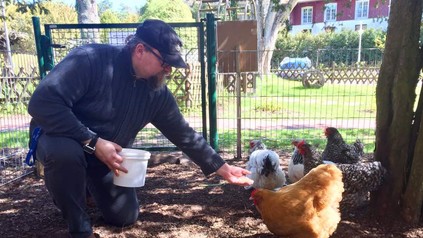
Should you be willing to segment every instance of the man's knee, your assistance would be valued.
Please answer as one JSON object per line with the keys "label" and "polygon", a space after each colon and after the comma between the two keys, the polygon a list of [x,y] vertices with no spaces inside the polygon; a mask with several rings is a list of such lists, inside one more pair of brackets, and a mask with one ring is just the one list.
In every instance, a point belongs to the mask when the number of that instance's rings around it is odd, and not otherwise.
{"label": "man's knee", "polygon": [[[40,159],[43,164],[53,163],[57,165],[59,164],[63,164],[63,166],[68,166],[68,163],[83,163],[80,165],[85,165],[85,156],[83,152],[82,148],[80,144],[74,140],[69,138],[63,137],[54,137],[46,135],[42,135],[39,140],[36,153],[37,153],[37,158]],[[79,160],[76,158],[80,158]]]}
{"label": "man's knee", "polygon": [[109,213],[109,215],[104,217],[105,221],[110,224],[117,227],[121,227],[128,226],[133,224],[137,221],[139,214],[139,207],[137,206],[136,208],[128,209],[125,210],[113,215]]}

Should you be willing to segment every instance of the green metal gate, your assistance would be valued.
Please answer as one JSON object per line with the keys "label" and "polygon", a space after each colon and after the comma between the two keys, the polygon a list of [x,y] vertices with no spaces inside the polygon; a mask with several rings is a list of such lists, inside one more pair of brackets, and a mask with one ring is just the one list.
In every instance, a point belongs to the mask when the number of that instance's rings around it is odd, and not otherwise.
{"label": "green metal gate", "polygon": [[[195,130],[202,133],[205,139],[207,135],[206,89],[205,68],[205,48],[204,22],[197,22],[195,23],[170,23],[169,25],[173,27],[184,43],[184,47],[181,50],[189,67],[188,69],[175,69],[167,80],[167,85],[174,95],[182,112],[186,119]],[[81,45],[92,43],[103,43],[115,45],[124,45],[128,36],[134,34],[139,23],[121,24],[44,24],[44,35],[41,34],[41,30],[39,18],[33,16],[33,24],[35,36],[38,60],[41,79],[72,49]],[[176,149],[174,145],[163,136],[156,128],[149,124],[138,134],[134,143],[133,147],[149,150],[172,150]]]}

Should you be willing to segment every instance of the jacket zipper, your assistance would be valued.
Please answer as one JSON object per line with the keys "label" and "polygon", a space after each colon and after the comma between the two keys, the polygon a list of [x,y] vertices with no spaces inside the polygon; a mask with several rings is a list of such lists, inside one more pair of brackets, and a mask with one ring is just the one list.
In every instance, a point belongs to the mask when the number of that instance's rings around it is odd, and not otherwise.
{"label": "jacket zipper", "polygon": [[124,114],[124,116],[122,122],[119,127],[117,131],[116,132],[115,136],[113,137],[113,141],[116,141],[119,137],[121,133],[123,125],[124,125],[127,120],[128,114],[131,109],[133,101],[132,99],[134,94],[134,91],[136,87],[136,81],[134,80],[133,84],[133,88],[134,89],[130,90],[129,101],[129,103],[127,108]]}

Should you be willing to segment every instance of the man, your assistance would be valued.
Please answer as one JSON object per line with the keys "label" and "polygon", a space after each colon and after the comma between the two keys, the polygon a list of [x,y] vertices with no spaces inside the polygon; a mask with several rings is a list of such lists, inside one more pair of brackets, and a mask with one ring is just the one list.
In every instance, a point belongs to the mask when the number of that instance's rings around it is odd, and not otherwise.
{"label": "man", "polygon": [[96,44],[79,47],[70,52],[40,83],[33,95],[27,108],[33,119],[32,123],[41,128],[42,133],[38,140],[36,155],[44,167],[46,185],[56,205],[61,211],[68,224],[71,237],[95,237],[90,223],[90,219],[85,210],[86,186],[92,195],[106,222],[119,227],[134,224],[140,211],[135,188],[118,187],[112,183],[113,173],[117,175],[130,169],[121,166],[122,157],[118,155],[122,148],[131,146],[138,132],[150,122],[197,164],[206,176],[215,172],[230,183],[242,186],[249,185],[253,182],[245,177],[249,172],[241,168],[229,165],[210,147],[204,139],[190,127],[181,114],[171,93],[164,83],[165,76],[171,73],[172,67],[187,67],[179,52],[182,42],[170,26],[159,20],[146,20],[137,29],[136,33],[124,47]]}

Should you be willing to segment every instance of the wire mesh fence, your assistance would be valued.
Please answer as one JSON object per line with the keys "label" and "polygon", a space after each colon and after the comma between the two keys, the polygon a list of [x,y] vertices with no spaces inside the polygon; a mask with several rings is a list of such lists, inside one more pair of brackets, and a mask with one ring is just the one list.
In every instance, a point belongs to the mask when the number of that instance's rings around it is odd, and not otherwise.
{"label": "wire mesh fence", "polygon": [[[270,148],[288,150],[292,148],[291,141],[295,139],[305,139],[322,150],[327,141],[322,130],[329,126],[338,128],[346,140],[351,142],[358,138],[364,143],[366,152],[372,152],[374,148],[375,135],[376,99],[375,94],[381,56],[371,65],[353,63],[339,59],[328,66],[324,64],[317,64],[318,56],[322,58],[322,52],[317,56],[304,55],[274,51],[273,55],[284,56],[279,64],[274,63],[267,73],[260,74],[256,71],[223,72],[219,74],[218,85],[218,140],[219,150],[230,153],[237,151],[237,141],[240,142],[242,154],[236,156],[245,156],[249,146],[249,141],[253,139],[262,139]],[[249,55],[244,52],[243,57],[228,63],[242,65],[249,61]],[[285,66],[287,55],[293,56],[289,60],[291,65]],[[251,57],[257,57],[261,52],[251,52]],[[338,55],[335,51],[330,55]]]}
{"label": "wire mesh fence", "polygon": [[[4,184],[15,180],[32,172],[32,168],[24,163],[27,150],[28,136],[28,130],[30,119],[26,109],[29,99],[39,80],[38,68],[35,54],[26,52],[13,52],[12,57],[13,64],[6,60],[2,61],[2,70],[0,76],[0,168],[0,184]],[[0,51],[0,54],[4,56],[3,59],[6,59],[6,51]]]}
{"label": "wire mesh fence", "polygon": [[[238,140],[241,146],[241,150],[245,155],[250,139],[263,139],[271,149],[290,149],[290,140],[295,139],[305,139],[322,148],[325,143],[325,138],[322,129],[328,126],[338,127],[347,141],[352,141],[358,138],[363,141],[367,152],[373,151],[376,107],[375,89],[379,71],[378,62],[372,65],[350,64],[339,62],[317,67],[317,58],[309,57],[312,67],[301,67],[281,68],[280,63],[272,65],[268,72],[261,74],[256,70],[250,70],[259,67],[244,65],[256,60],[259,52],[241,54],[244,61],[234,58],[228,61],[218,61],[218,70],[225,63],[231,64],[227,73],[219,71],[217,82],[217,124],[219,151],[236,154]],[[34,57],[26,57],[32,60],[26,61],[30,66],[21,66],[15,61],[14,70],[2,70],[0,99],[1,117],[0,122],[1,130],[0,185],[12,181],[33,170],[22,162],[27,149],[29,117],[26,111],[27,102],[39,79],[37,68],[33,66]],[[175,96],[181,110],[190,124],[199,132],[203,131],[204,122],[201,97],[202,92],[201,77],[201,68],[198,49],[192,47],[184,50],[186,59],[191,68],[174,71],[168,82],[168,86]],[[133,147],[140,148],[160,147],[168,150],[174,147],[159,131],[149,124],[137,137]],[[70,39],[81,31],[51,30],[53,42],[58,48],[54,48],[54,60],[56,64],[71,48],[76,47],[72,42],[83,42]],[[135,28],[128,28],[127,31],[117,28],[115,34],[99,31],[99,35],[109,35],[113,41],[123,45],[125,39]],[[186,29],[187,33],[179,32],[183,35],[194,35],[195,29]],[[273,51],[274,56],[282,53]],[[192,40],[192,45],[196,44],[196,40]],[[248,58],[251,53],[254,60]],[[68,33],[70,38],[64,39]],[[296,56],[290,58],[306,58]]]}
{"label": "wire mesh fence", "polygon": [[[125,45],[128,40],[135,34],[138,23],[132,24],[52,24],[45,24],[46,33],[50,38],[52,43],[54,64],[56,64],[62,60],[66,56],[68,52],[77,47],[83,45],[93,43],[108,44],[120,46]],[[182,54],[187,62],[200,62],[200,57],[199,52],[200,42],[199,37],[200,25],[193,23],[180,23],[182,24],[174,23],[171,24],[182,40],[184,44],[181,50]]]}

